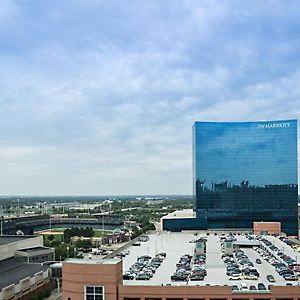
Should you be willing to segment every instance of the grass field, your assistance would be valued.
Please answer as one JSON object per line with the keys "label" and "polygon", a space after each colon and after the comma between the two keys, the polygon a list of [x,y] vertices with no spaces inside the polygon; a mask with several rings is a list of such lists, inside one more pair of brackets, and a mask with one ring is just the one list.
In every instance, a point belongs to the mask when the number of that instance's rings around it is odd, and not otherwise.
{"label": "grass field", "polygon": [[68,228],[50,228],[52,229],[48,229],[47,231],[58,232],[63,232]]}
{"label": "grass field", "polygon": [[49,229],[41,231],[38,231],[34,233],[37,234],[42,235],[46,237],[50,235],[53,235],[54,239],[55,240],[59,241],[63,241],[63,236],[64,230],[67,228],[56,228],[52,229]]}
{"label": "grass field", "polygon": [[[96,237],[100,237],[103,236],[103,234],[102,230],[98,229],[96,229],[94,230],[95,234],[94,236]],[[104,232],[104,236],[105,235],[110,234],[114,231],[110,230],[105,230]]]}
{"label": "grass field", "polygon": [[[37,234],[42,235],[46,237],[50,235],[53,235],[55,240],[59,241],[63,241],[63,234],[65,229],[68,229],[66,228],[54,228],[50,229],[47,229],[42,231],[38,231],[34,233]],[[102,237],[103,235],[103,231],[100,229],[94,229],[95,235],[93,236],[98,237]],[[112,230],[105,230],[104,233],[104,235],[110,234],[114,231]]]}

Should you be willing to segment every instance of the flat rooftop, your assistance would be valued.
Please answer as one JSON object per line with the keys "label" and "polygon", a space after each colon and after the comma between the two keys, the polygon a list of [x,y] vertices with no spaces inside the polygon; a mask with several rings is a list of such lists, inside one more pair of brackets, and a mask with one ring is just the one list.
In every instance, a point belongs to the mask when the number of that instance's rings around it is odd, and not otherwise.
{"label": "flat rooftop", "polygon": [[46,250],[50,250],[53,248],[48,247],[44,247],[38,246],[40,247],[36,247],[21,249],[17,250],[23,252],[32,253],[38,251]]}
{"label": "flat rooftop", "polygon": [[171,213],[167,215],[162,217],[164,219],[168,219],[185,218],[191,218],[195,217],[195,215],[193,211],[193,209],[185,209],[183,210],[179,210]]}
{"label": "flat rooftop", "polygon": [[48,269],[50,267],[46,266],[42,266],[41,264],[28,264],[23,262],[17,261],[16,261],[12,258],[13,259],[8,259],[1,261],[0,262],[0,290],[12,284],[16,284],[21,280],[27,277],[33,276],[34,274]]}
{"label": "flat rooftop", "polygon": [[81,259],[71,258],[65,261],[68,263],[81,264],[116,264],[121,260],[117,259]]}
{"label": "flat rooftop", "polygon": [[37,237],[35,236],[18,235],[17,235],[10,235],[6,236],[0,236],[0,246],[16,242],[19,242],[17,241],[33,238]]}
{"label": "flat rooftop", "polygon": [[[149,241],[145,242],[141,242],[141,246],[129,246],[125,250],[129,250],[130,254],[123,258],[123,274],[136,262],[138,257],[144,255],[149,255],[153,257],[157,254],[162,252],[166,252],[166,257],[151,279],[149,280],[123,280],[123,285],[170,285],[174,286],[187,285],[230,285],[239,285],[244,282],[247,286],[254,285],[257,287],[258,283],[263,283],[267,287],[270,285],[285,286],[287,282],[276,272],[274,267],[268,262],[263,259],[252,247],[260,241],[250,242],[244,233],[233,236],[237,239],[236,243],[246,247],[241,248],[248,257],[260,274],[260,277],[256,280],[230,280],[226,274],[226,266],[221,257],[222,253],[221,246],[221,234],[215,234],[199,231],[197,237],[195,237],[194,232],[163,232],[149,235]],[[182,255],[187,254],[194,254],[195,243],[189,242],[201,237],[207,237],[206,252],[206,265],[207,275],[203,281],[172,282],[171,277],[176,269],[176,264]],[[288,246],[275,237],[268,236],[267,238],[272,240],[286,249]],[[275,279],[275,283],[270,283],[267,279],[267,275],[273,275]],[[256,258],[260,258],[261,264],[256,263]],[[298,283],[289,281],[291,284],[295,285]]]}

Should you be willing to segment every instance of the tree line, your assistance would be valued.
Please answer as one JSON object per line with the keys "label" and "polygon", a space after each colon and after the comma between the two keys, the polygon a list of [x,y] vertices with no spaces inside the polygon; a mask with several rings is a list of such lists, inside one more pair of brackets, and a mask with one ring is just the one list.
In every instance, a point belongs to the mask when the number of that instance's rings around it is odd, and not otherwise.
{"label": "tree line", "polygon": [[92,237],[93,237],[95,233],[92,227],[81,228],[75,227],[71,227],[73,228],[69,228],[64,231],[64,239],[65,243],[69,243],[71,238],[74,236]]}

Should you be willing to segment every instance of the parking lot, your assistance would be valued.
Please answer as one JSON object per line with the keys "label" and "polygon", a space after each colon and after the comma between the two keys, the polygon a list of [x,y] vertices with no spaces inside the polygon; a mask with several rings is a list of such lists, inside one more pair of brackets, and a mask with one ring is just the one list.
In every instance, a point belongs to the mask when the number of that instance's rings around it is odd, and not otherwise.
{"label": "parking lot", "polygon": [[[184,232],[180,233],[172,232],[164,232],[151,235],[149,235],[149,241],[145,242],[141,242],[140,246],[131,246],[127,249],[130,254],[123,258],[123,273],[129,270],[132,265],[136,262],[138,257],[146,255],[153,257],[162,252],[166,253],[166,257],[149,280],[125,280],[122,282],[126,285],[209,285],[227,285],[231,286],[235,285],[240,286],[243,281],[249,288],[253,284],[256,288],[259,283],[263,283],[268,289],[268,285],[286,285],[284,278],[278,274],[270,263],[262,259],[262,264],[256,264],[256,259],[261,258],[259,254],[251,247],[241,248],[244,253],[253,264],[259,273],[257,280],[230,280],[226,273],[226,266],[222,258],[220,235],[211,234],[208,236],[204,233],[198,233],[197,238],[203,237],[207,238],[206,247],[206,260],[205,267],[207,274],[203,280],[195,281],[172,281],[171,277],[176,270],[176,265],[182,256],[187,254],[191,256],[194,252],[195,244],[189,241],[195,240],[195,235],[191,232]],[[237,242],[245,242],[249,241],[245,235],[236,235]],[[271,283],[267,278],[268,275],[272,275],[276,281]],[[294,285],[299,284],[296,282],[290,282]]]}
{"label": "parking lot", "polygon": [[163,284],[171,283],[171,276],[175,269],[176,262],[177,262],[182,254],[192,254],[194,249],[194,244],[188,242],[194,237],[192,233],[175,233],[167,233],[152,235],[149,236],[149,242],[142,242],[140,246],[132,246],[129,248],[130,254],[126,256],[123,260],[123,272],[127,271],[136,261],[138,256],[147,255],[153,257],[157,254],[161,252],[165,252],[167,254],[166,257],[151,279],[147,281],[129,280],[124,281],[125,284],[131,284],[135,285],[140,284],[140,285],[151,284],[159,285]]}
{"label": "parking lot", "polygon": [[300,251],[299,253],[297,249],[294,249],[292,248],[282,241],[277,237],[271,236],[267,236],[267,239],[275,245],[280,249],[284,251],[286,254],[290,256],[296,260],[298,260],[300,263]]}

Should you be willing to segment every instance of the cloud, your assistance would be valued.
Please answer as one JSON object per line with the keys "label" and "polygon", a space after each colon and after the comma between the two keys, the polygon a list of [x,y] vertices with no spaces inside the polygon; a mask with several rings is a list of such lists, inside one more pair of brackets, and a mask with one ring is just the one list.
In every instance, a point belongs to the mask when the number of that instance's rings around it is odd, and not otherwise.
{"label": "cloud", "polygon": [[195,120],[220,121],[243,121],[294,118],[299,117],[299,40],[297,36],[300,17],[299,5],[295,2],[288,7],[277,1],[247,1],[241,4],[237,1],[220,2],[216,1],[129,1],[123,2],[89,1],[77,1],[32,1],[26,4],[15,1],[5,1],[0,4],[0,72],[0,141],[5,147],[0,149],[0,161],[4,161],[2,172],[4,179],[1,188],[3,194],[179,194],[192,193],[192,137],[191,128]]}

